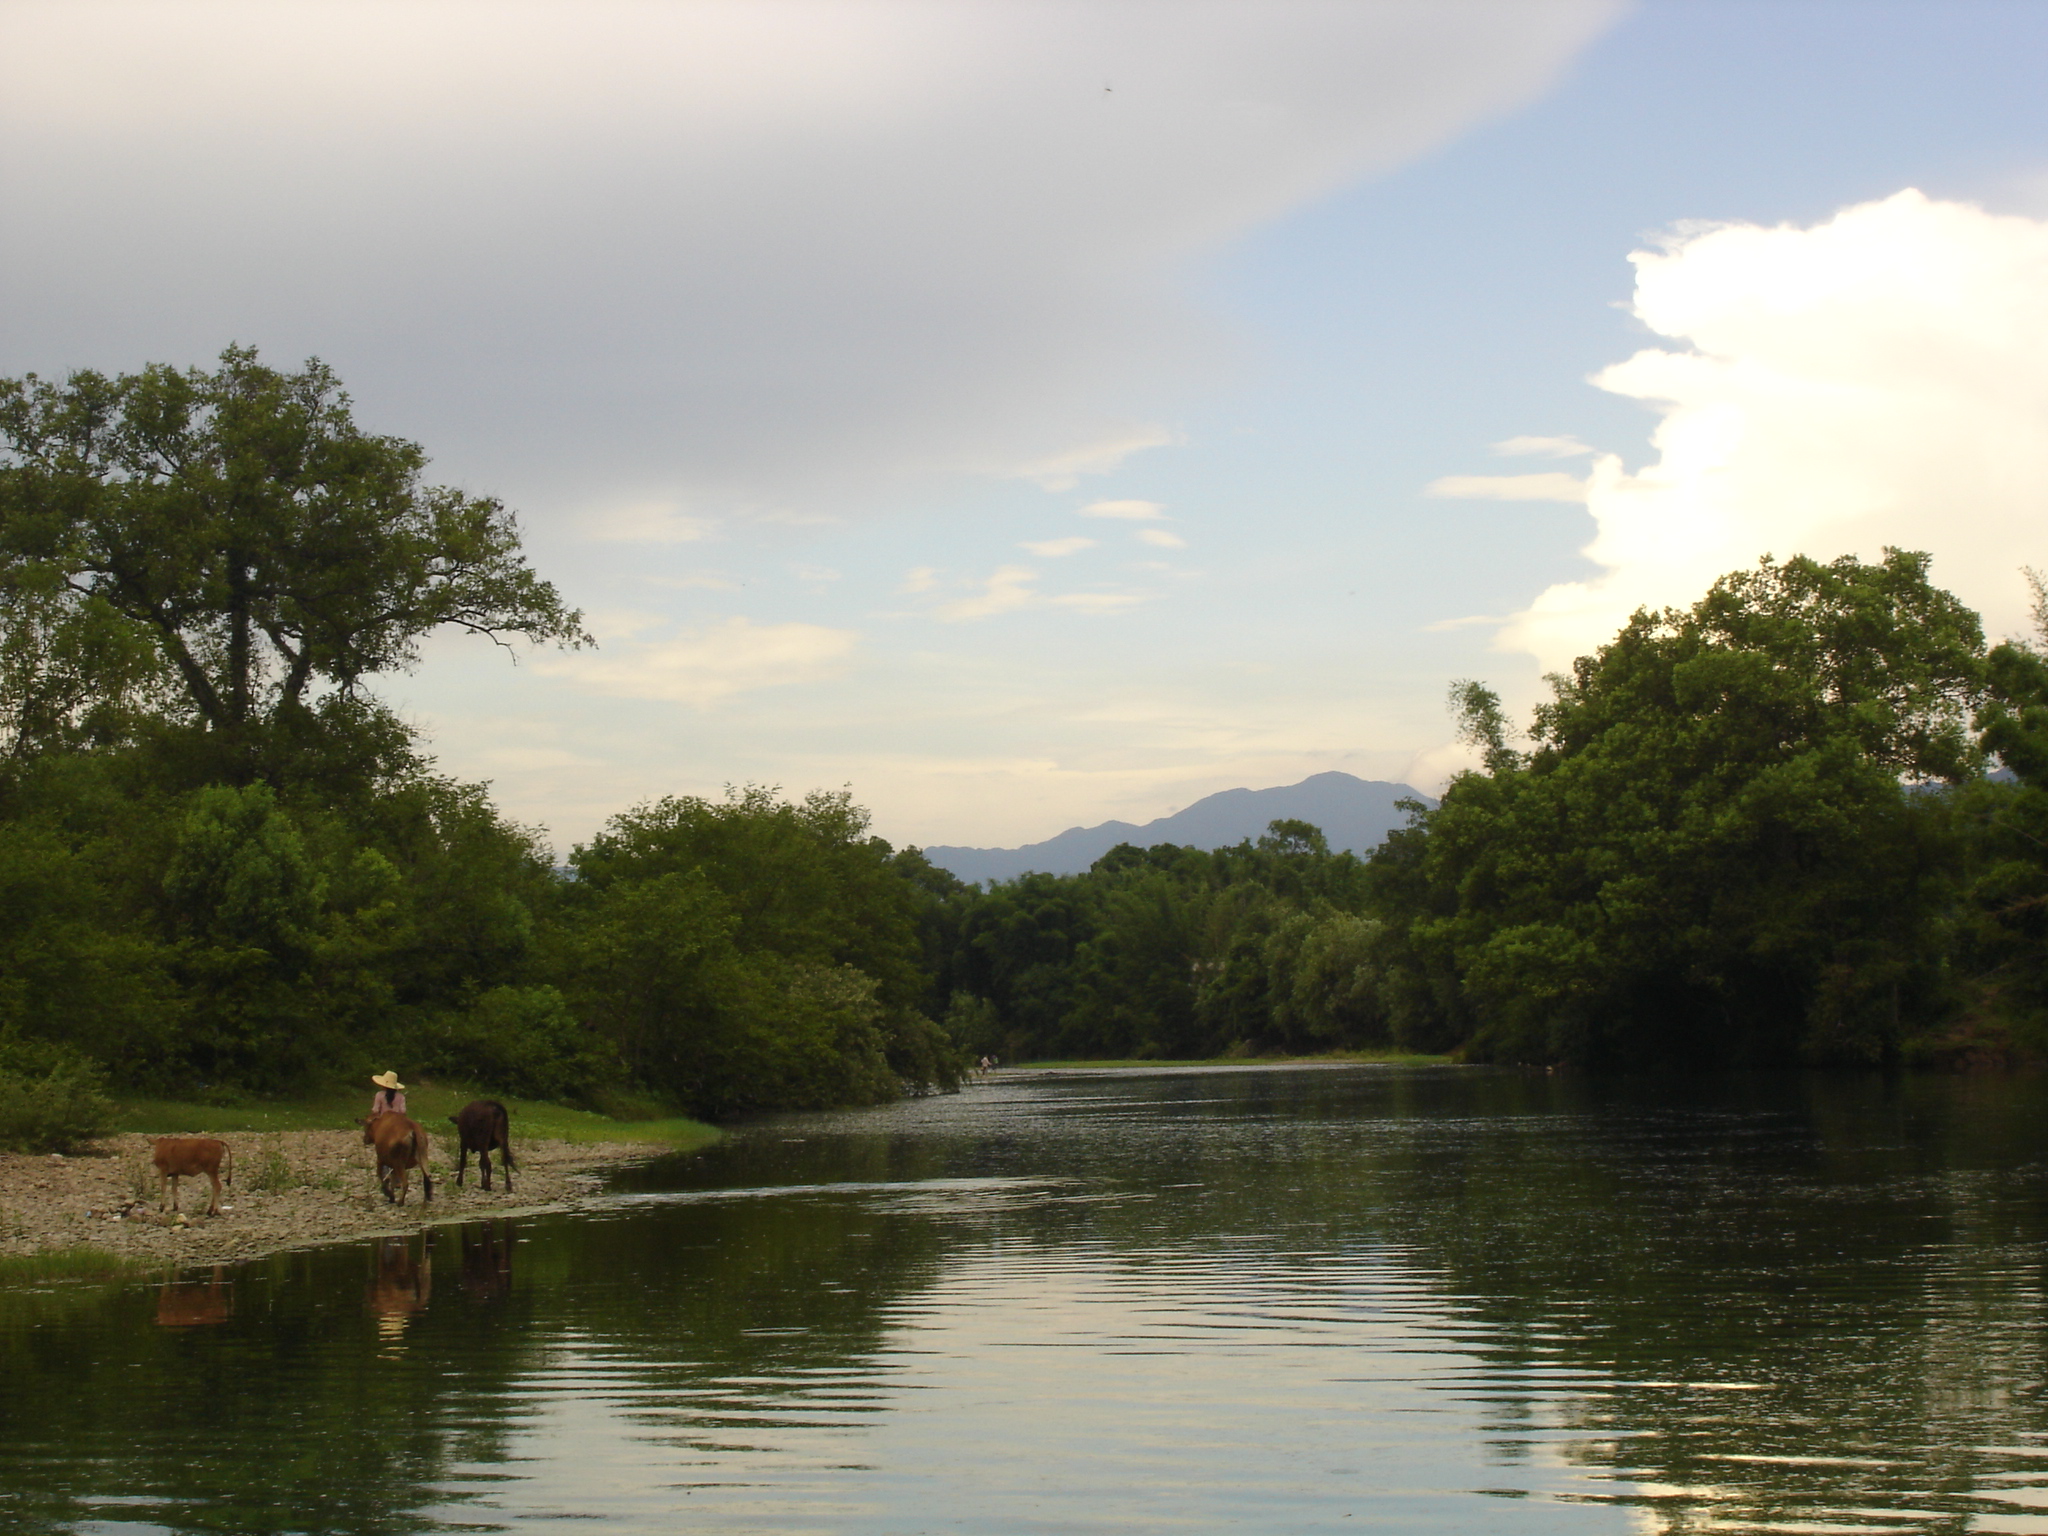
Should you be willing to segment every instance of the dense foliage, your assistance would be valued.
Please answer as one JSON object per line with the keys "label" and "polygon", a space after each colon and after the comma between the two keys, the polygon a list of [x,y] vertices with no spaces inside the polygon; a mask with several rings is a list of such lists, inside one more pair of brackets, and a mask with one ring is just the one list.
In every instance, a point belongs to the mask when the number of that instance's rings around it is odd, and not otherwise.
{"label": "dense foliage", "polygon": [[1455,781],[1438,809],[1377,861],[1382,900],[1409,913],[1394,962],[1407,984],[1409,1027],[1496,1058],[1711,1065],[1794,1060],[1878,1060],[1897,1052],[1906,1029],[1948,999],[1957,853],[1953,796],[1903,785],[1956,785],[1974,777],[1978,761],[1967,730],[1982,678],[1982,644],[1975,616],[1925,582],[1924,557],[1892,553],[1879,565],[1793,561],[1726,578],[1689,612],[1639,613],[1615,640],[1553,682],[1553,698],[1537,710],[1529,753],[1510,750],[1491,694],[1466,689],[1467,730],[1485,745],[1488,768]]}
{"label": "dense foliage", "polygon": [[419,641],[438,628],[581,645],[581,620],[522,560],[515,521],[497,502],[426,484],[418,446],[360,432],[334,379],[317,363],[287,375],[236,349],[214,370],[0,382],[0,1065],[1,1139],[55,1147],[104,1108],[103,1083],[180,1096],[290,1091],[391,1063],[519,1093],[597,1103],[650,1100],[704,1112],[873,1100],[956,1080],[958,1055],[926,1012],[930,982],[920,917],[930,866],[866,836],[865,815],[841,794],[794,804],[751,788],[721,804],[669,799],[620,815],[562,871],[537,834],[506,821],[482,789],[433,774],[412,733],[361,685],[416,660]]}
{"label": "dense foliage", "polygon": [[950,1085],[975,1055],[1149,1058],[1359,1049],[1458,1052],[1471,1059],[1679,1067],[2040,1055],[2048,1051],[2048,654],[2026,642],[1985,647],[1975,615],[1928,581],[1926,556],[1771,563],[1724,578],[1692,609],[1642,614],[1553,685],[1522,746],[1485,686],[1458,684],[1453,699],[1482,761],[1366,861],[1287,820],[1235,848],[1118,847],[1081,876],[1029,875],[982,891],[875,837],[848,795],[737,788],[721,802],[668,797],[622,812],[561,868],[538,833],[508,822],[481,788],[434,774],[415,737],[363,685],[417,659],[420,640],[442,627],[539,642],[586,644],[579,616],[523,562],[515,521],[498,502],[426,484],[418,446],[359,432],[335,380],[317,363],[284,375],[233,349],[215,370],[0,382],[0,1099],[14,1108],[0,1140],[58,1146],[101,1123],[107,1086],[184,1096],[289,1091],[385,1064],[538,1097],[729,1112],[861,1102]]}
{"label": "dense foliage", "polygon": [[1211,852],[1175,846],[1115,848],[1083,876],[1030,875],[954,899],[947,979],[954,990],[946,1022],[970,1051],[1006,1057],[1150,1058],[1332,1049],[1382,1034],[1371,956],[1381,924],[1363,911],[1365,866],[1350,852],[1331,853],[1320,831],[1300,821],[1278,821],[1258,840]]}
{"label": "dense foliage", "polygon": [[1879,562],[1789,560],[1726,576],[1692,609],[1638,613],[1614,640],[1555,679],[1521,748],[1490,689],[1463,682],[1452,700],[1482,761],[1362,864],[1323,851],[1305,828],[1228,851],[1119,848],[1083,877],[1025,876],[969,904],[957,924],[955,1032],[1023,1054],[1143,1056],[1340,1047],[1453,1052],[1474,1059],[1642,1068],[1995,1059],[2048,1054],[2048,656],[2022,642],[1986,649],[1976,615],[1928,581],[1926,556],[1891,551]]}

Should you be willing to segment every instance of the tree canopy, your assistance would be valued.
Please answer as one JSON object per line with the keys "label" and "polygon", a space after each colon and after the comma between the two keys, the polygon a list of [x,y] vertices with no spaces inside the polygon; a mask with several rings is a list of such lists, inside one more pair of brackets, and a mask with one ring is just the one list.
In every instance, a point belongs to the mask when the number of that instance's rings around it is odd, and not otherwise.
{"label": "tree canopy", "polygon": [[234,348],[212,369],[0,381],[0,1097],[39,1074],[67,1126],[105,1083],[169,1094],[273,1092],[394,1062],[508,1093],[712,1113],[863,1102],[951,1085],[972,1055],[1158,1058],[1350,1049],[1455,1052],[1464,1059],[1634,1068],[2048,1058],[2048,591],[2036,577],[2041,635],[1986,648],[1976,615],[1931,582],[1926,555],[1772,561],[1723,577],[1692,607],[1643,612],[1559,677],[1521,735],[1483,681],[1452,684],[1451,705],[1480,762],[1364,860],[1295,820],[1227,849],[1118,846],[1086,872],[973,886],[876,836],[849,793],[740,788],[720,800],[668,794],[621,812],[562,865],[542,833],[505,819],[482,786],[442,778],[369,683],[414,663],[435,630],[581,645],[581,618],[525,563],[515,519],[498,500],[427,483],[418,445],[359,431],[336,379],[317,361],[285,374]]}
{"label": "tree canopy", "polygon": [[1726,576],[1692,609],[1637,613],[1617,638],[1552,681],[1552,698],[1537,708],[1526,754],[1506,745],[1492,694],[1474,685],[1464,694],[1468,734],[1486,744],[1486,770],[1461,775],[1412,833],[1397,835],[1374,863],[1380,900],[1400,913],[1405,987],[1418,1032],[1507,1059],[1720,1064],[1883,1058],[1898,1051],[1906,1018],[1943,988],[1950,798],[1909,784],[1972,778],[1981,758],[1968,727],[1986,675],[1977,617],[1926,579],[1927,556],[1889,551],[1881,562],[1792,560]]}
{"label": "tree canopy", "polygon": [[[577,645],[587,641],[579,616],[522,559],[515,517],[497,500],[423,482],[426,454],[416,443],[359,430],[334,374],[315,359],[293,374],[265,367],[251,348],[229,348],[212,371],[153,366],[119,377],[79,371],[60,386],[33,376],[0,382],[0,599],[18,615],[0,671],[11,665],[15,733],[46,736],[90,707],[141,689],[173,694],[207,730],[235,742],[280,713],[300,710],[323,688],[348,697],[366,677],[413,666],[421,639],[438,628]],[[141,640],[159,664],[153,676]]]}

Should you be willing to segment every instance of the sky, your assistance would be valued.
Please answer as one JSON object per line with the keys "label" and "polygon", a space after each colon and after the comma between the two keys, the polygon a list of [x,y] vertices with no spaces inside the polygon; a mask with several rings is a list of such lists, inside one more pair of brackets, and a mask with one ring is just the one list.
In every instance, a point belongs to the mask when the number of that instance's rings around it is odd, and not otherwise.
{"label": "sky", "polygon": [[532,561],[588,619],[596,650],[518,654],[452,635],[380,691],[426,734],[444,772],[491,782],[500,805],[566,849],[636,802],[743,783],[851,790],[892,843],[1009,846],[1111,818],[1144,823],[1222,788],[1284,784],[1331,768],[1433,790],[1466,761],[1443,703],[1454,678],[1483,678],[1523,715],[1553,672],[1606,639],[1636,606],[1692,603],[1716,576],[1761,558],[1921,549],[1997,637],[2028,627],[2024,566],[2048,562],[2048,8],[2025,0],[1255,0],[255,0],[0,0],[0,375],[206,364],[235,342],[284,367],[318,355],[346,382],[363,426],[422,442],[437,478],[515,507]]}

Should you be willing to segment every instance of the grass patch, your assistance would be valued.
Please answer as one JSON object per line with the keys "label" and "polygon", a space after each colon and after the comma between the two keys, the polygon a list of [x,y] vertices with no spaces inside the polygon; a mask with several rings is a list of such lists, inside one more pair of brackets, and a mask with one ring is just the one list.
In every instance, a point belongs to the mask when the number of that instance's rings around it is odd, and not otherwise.
{"label": "grass patch", "polygon": [[130,1259],[109,1251],[86,1246],[73,1246],[23,1255],[0,1255],[0,1287],[59,1281],[104,1281],[125,1280],[152,1273],[163,1266],[159,1263]]}
{"label": "grass patch", "polygon": [[[408,1088],[408,1112],[434,1135],[453,1137],[447,1117],[475,1098],[492,1097],[507,1105],[516,1150],[521,1137],[580,1142],[642,1142],[687,1149],[707,1144],[720,1136],[718,1129],[691,1118],[623,1119],[549,1103],[484,1093],[464,1086],[423,1082]],[[280,1101],[256,1101],[226,1105],[151,1099],[117,1100],[117,1129],[154,1135],[248,1133],[349,1129],[368,1112],[371,1090],[366,1084],[360,1093],[338,1091]]]}
{"label": "grass patch", "polygon": [[1337,1051],[1318,1055],[1261,1057],[1230,1055],[1200,1058],[1103,1059],[1047,1059],[1004,1064],[1006,1069],[1130,1069],[1180,1067],[1312,1065],[1327,1064],[1359,1064],[1413,1066],[1438,1066],[1452,1064],[1453,1058],[1448,1055],[1363,1051]]}

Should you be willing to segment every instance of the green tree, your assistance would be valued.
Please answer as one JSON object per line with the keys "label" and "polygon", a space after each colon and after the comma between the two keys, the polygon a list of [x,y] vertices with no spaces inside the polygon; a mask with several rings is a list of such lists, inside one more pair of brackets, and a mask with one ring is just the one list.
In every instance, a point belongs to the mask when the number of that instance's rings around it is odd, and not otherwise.
{"label": "green tree", "polygon": [[[159,653],[189,715],[230,748],[230,769],[247,778],[249,740],[266,721],[305,710],[323,688],[349,696],[367,676],[413,666],[422,637],[441,627],[575,645],[586,642],[579,617],[522,561],[515,519],[497,500],[422,482],[426,458],[418,444],[360,431],[334,375],[316,359],[295,374],[264,367],[252,349],[229,348],[213,372],[156,365],[119,378],[81,371],[60,386],[32,376],[0,382],[0,587],[61,606],[41,619],[50,634],[99,633],[112,613]],[[104,696],[133,687],[133,647],[102,638],[98,649],[74,647],[79,659],[96,664]],[[46,693],[69,697],[52,643]]]}
{"label": "green tree", "polygon": [[1487,750],[1488,770],[1459,776],[1412,833],[1396,835],[1375,861],[1378,906],[1400,929],[1389,1003],[1416,1033],[1455,1033],[1476,1054],[1510,1059],[1702,1064],[1875,1059],[1895,1053],[1908,1024],[1939,1006],[1946,986],[1942,940],[1955,856],[1951,797],[1909,790],[1911,781],[1964,782],[1978,770],[1968,720],[1984,683],[1983,643],[1974,613],[1926,580],[1927,556],[1888,551],[1881,562],[1792,560],[1725,577],[1690,611],[1638,612],[1615,640],[1552,681],[1553,699],[1539,707],[1527,757],[1509,750],[1489,693],[1468,684],[1462,702]]}
{"label": "green tree", "polygon": [[1988,654],[1988,690],[1978,717],[1982,745],[2005,768],[2007,781],[1974,783],[1961,797],[1960,809],[1971,840],[1968,936],[1977,995],[1955,1043],[1966,1050],[1988,1044],[1993,1054],[2005,1054],[2008,1039],[2027,1055],[2048,1056],[2048,587],[2039,571],[2025,572],[2034,590],[2035,640],[2002,643]]}
{"label": "green tree", "polygon": [[960,1051],[924,1009],[933,991],[919,918],[931,881],[922,856],[900,860],[886,842],[868,835],[868,815],[842,790],[786,802],[770,787],[732,789],[723,803],[668,796],[621,814],[572,855],[574,908],[560,944],[565,987],[598,1031],[614,1039],[630,1075],[704,1112],[864,1101],[958,1082]]}
{"label": "green tree", "polygon": [[209,1083],[268,1088],[290,1085],[300,1079],[330,1042],[308,981],[326,920],[326,882],[291,818],[266,785],[208,787],[192,796],[163,885],[179,968],[192,1000],[183,1055]]}

